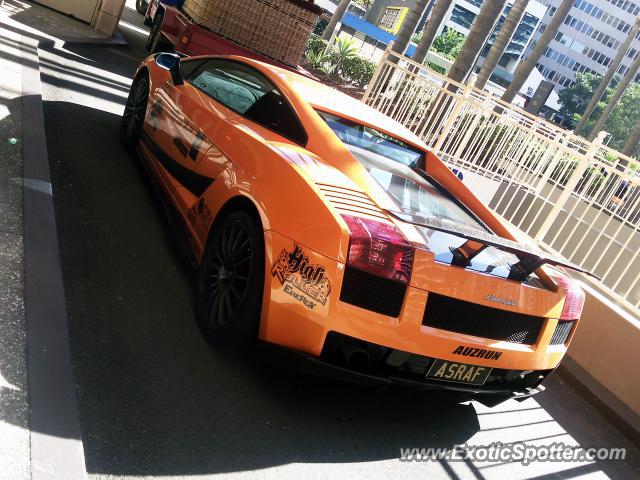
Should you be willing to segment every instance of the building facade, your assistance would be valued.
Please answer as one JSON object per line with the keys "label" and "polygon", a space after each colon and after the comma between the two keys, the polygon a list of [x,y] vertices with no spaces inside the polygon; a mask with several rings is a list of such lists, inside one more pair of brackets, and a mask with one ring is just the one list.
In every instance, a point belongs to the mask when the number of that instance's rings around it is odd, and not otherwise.
{"label": "building facade", "polygon": [[[636,18],[640,13],[640,0],[631,1],[625,0],[577,0],[537,65],[538,69],[546,79],[554,83],[556,90],[574,85],[576,73],[587,72],[600,75],[604,74],[627,36]],[[562,0],[546,0],[547,11],[538,30],[534,36],[534,42],[540,37]],[[640,41],[636,36],[618,71],[619,75],[624,75],[640,50]],[[640,75],[636,75],[635,81],[640,82]]]}
{"label": "building facade", "polygon": [[[531,0],[527,6],[524,16],[491,79],[495,83],[506,87],[511,81],[515,69],[532,39],[546,11],[546,7],[535,0]],[[366,20],[391,33],[397,33],[407,13],[415,4],[415,0],[376,0],[367,15]],[[445,29],[453,29],[467,36],[476,17],[479,13],[484,0],[455,0],[451,5],[442,23],[439,27],[438,34],[442,33]],[[505,8],[479,58],[477,68],[481,66],[490,48],[511,7],[512,2],[505,2]],[[423,27],[434,1],[431,1],[417,30],[420,31]]]}
{"label": "building facade", "polygon": [[[376,0],[371,6],[365,18],[369,22],[393,34],[397,34],[409,10],[415,6],[416,0]],[[418,26],[418,32],[424,23],[424,19],[428,13],[435,0],[431,0],[428,5],[423,20]]]}
{"label": "building facade", "polygon": [[[528,47],[546,12],[546,6],[535,0],[530,0],[526,8],[525,13],[516,30],[513,37],[490,80],[504,87],[509,85],[513,77],[514,72]],[[455,0],[452,4],[440,28],[439,33],[445,29],[453,29],[467,36],[474,21],[483,5],[484,0]],[[477,70],[483,63],[486,56],[509,12],[513,2],[505,2],[505,7],[495,26],[494,30],[483,49],[477,64]]]}

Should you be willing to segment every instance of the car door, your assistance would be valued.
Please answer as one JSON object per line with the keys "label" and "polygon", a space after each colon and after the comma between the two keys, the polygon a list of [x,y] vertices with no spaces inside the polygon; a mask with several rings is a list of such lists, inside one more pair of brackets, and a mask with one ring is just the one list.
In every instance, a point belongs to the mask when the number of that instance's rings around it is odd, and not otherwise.
{"label": "car door", "polygon": [[[185,116],[185,126],[180,126],[180,131],[185,141],[186,163],[193,162],[195,181],[215,181],[228,166],[229,156],[237,161],[249,151],[242,146],[246,139],[238,128],[247,118],[279,134],[278,128],[285,132],[293,129],[306,139],[306,135],[293,111],[270,81],[260,72],[244,63],[228,59],[214,58],[205,60],[186,74],[182,95],[176,95],[176,103]],[[187,215],[196,233],[206,236],[211,218],[205,203],[196,197],[188,196],[196,192],[192,188],[190,192],[184,192],[180,195],[186,200]],[[192,141],[187,150],[186,143]]]}
{"label": "car door", "polygon": [[[197,165],[211,146],[206,130],[214,130],[219,120],[202,105],[201,92],[189,84],[175,85],[168,79],[156,91],[149,112],[148,128],[145,133],[149,137],[144,141],[152,147],[153,153],[162,167],[162,174],[170,188],[178,208],[185,216],[201,195],[213,182],[213,178],[204,178],[195,173]],[[196,61],[183,61],[180,68],[187,76],[203,62]]]}
{"label": "car door", "polygon": [[217,58],[207,60],[186,79],[188,83],[203,93],[198,98],[200,102],[198,106],[193,105],[193,111],[202,116],[203,122],[208,112],[213,114],[217,123],[208,125],[206,131],[212,146],[212,153],[196,167],[198,173],[210,176],[218,176],[226,158],[224,152],[236,151],[243,141],[241,126],[247,125],[247,120],[299,144],[305,145],[307,140],[305,131],[291,106],[267,77],[256,69],[240,61]]}

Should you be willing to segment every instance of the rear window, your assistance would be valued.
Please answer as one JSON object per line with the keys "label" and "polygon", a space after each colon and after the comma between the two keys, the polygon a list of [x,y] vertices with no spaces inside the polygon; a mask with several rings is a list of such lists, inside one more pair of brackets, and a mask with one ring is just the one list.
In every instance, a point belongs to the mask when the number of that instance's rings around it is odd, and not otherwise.
{"label": "rear window", "polygon": [[421,166],[424,152],[398,139],[364,125],[324,112],[318,112],[354,156],[394,200],[400,209],[421,215],[443,219],[484,230],[484,225],[480,222],[446,192],[414,171],[416,167]]}
{"label": "rear window", "polygon": [[389,159],[413,168],[420,166],[424,153],[417,149],[402,141],[370,127],[352,121],[326,112],[318,111],[319,114],[342,141],[348,146],[358,147],[367,151],[381,155]]}

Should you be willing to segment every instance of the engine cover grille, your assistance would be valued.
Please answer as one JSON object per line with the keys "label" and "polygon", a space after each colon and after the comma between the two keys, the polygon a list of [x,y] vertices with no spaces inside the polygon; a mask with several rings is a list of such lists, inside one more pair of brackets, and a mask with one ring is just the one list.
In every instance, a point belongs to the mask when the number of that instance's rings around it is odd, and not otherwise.
{"label": "engine cover grille", "polygon": [[506,310],[497,309],[433,293],[429,293],[423,320],[423,325],[454,332],[486,338],[524,344],[535,344],[544,323],[545,318],[511,312]]}

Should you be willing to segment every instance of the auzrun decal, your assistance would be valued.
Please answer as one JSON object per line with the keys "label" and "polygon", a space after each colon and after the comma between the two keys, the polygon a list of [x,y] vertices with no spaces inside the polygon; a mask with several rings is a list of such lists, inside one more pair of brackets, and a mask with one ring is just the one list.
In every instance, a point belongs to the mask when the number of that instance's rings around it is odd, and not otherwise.
{"label": "auzrun decal", "polygon": [[[285,288],[285,292],[312,310],[315,306],[315,302],[325,305],[331,290],[330,282],[325,274],[326,270],[324,266],[311,263],[308,257],[299,245],[295,244],[292,251],[282,250],[277,259],[272,266],[271,272],[272,276],[278,279]],[[297,290],[302,293],[294,291]]]}
{"label": "auzrun decal", "polygon": [[451,353],[458,355],[473,357],[482,358],[492,360],[498,360],[502,354],[502,352],[491,350],[468,347],[460,345]]}

